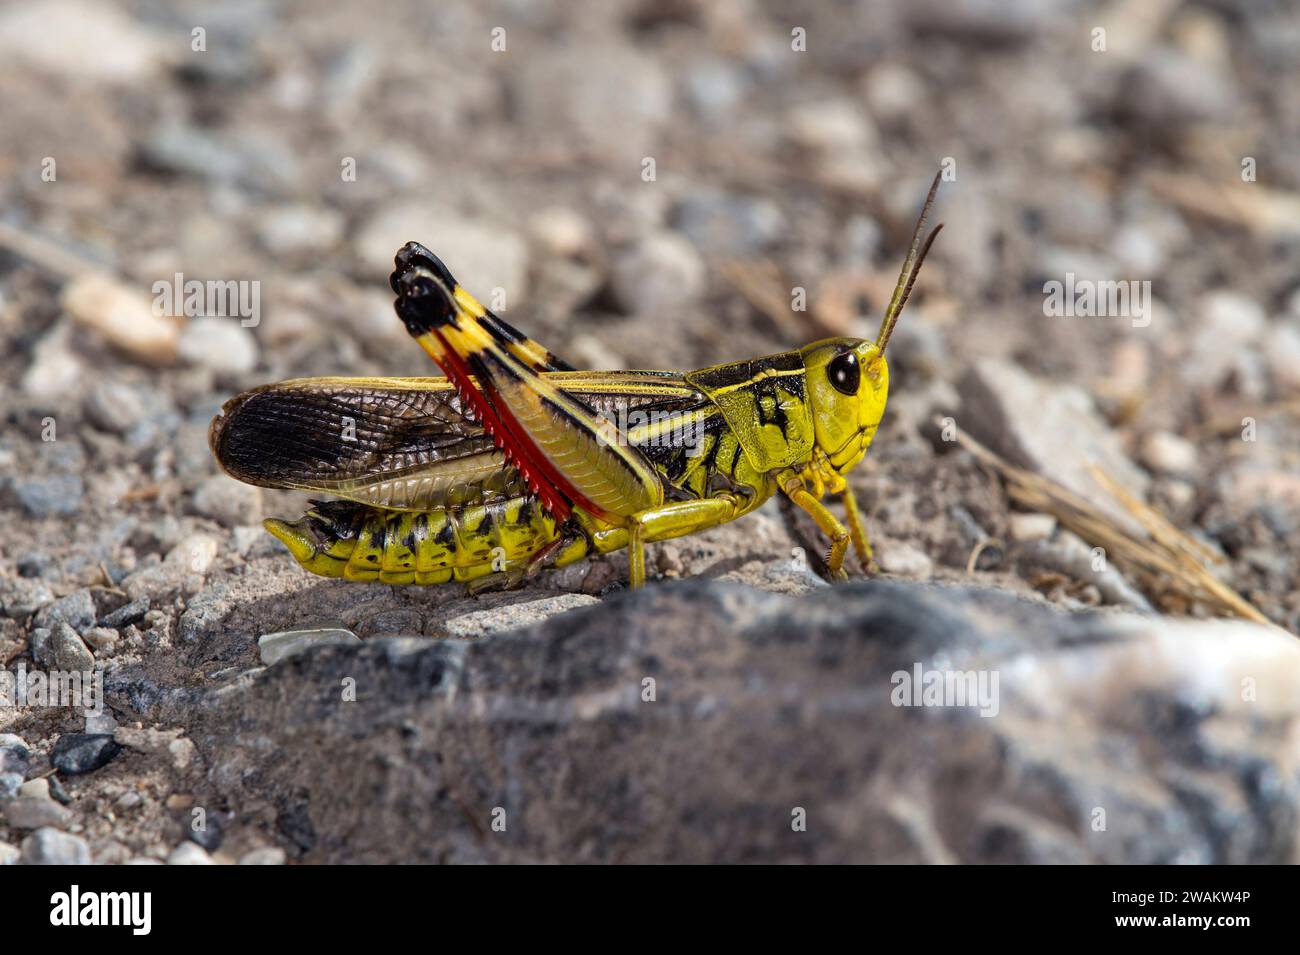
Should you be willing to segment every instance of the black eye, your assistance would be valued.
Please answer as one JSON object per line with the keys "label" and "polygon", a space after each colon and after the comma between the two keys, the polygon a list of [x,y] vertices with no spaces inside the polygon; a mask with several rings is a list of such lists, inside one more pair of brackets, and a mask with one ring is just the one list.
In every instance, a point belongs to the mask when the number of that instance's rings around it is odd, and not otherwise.
{"label": "black eye", "polygon": [[860,368],[855,351],[848,351],[833,359],[827,366],[827,375],[830,382],[835,389],[845,395],[857,395],[860,381]]}

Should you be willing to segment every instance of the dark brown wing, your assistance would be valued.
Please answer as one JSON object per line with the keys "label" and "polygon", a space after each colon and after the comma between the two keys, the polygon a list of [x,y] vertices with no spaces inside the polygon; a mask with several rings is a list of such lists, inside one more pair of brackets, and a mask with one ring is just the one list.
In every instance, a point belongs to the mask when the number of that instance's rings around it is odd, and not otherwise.
{"label": "dark brown wing", "polygon": [[[247,391],[226,403],[209,428],[210,447],[221,466],[237,480],[264,487],[307,490],[396,511],[483,503],[528,493],[524,480],[471,415],[470,410],[445,378],[313,378],[292,380]],[[554,372],[546,376],[617,425],[630,408],[670,410],[699,403],[704,397],[676,374],[656,372]]]}

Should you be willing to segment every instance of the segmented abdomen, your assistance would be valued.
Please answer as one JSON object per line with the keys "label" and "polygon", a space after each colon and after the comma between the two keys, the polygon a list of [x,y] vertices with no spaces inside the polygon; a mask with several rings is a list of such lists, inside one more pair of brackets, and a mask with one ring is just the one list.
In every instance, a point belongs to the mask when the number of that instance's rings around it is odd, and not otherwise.
{"label": "segmented abdomen", "polygon": [[[436,584],[455,580],[468,581],[496,572],[516,570],[558,537],[555,522],[534,497],[528,494],[491,504],[413,512],[385,511],[346,501],[317,503],[302,519],[291,524],[268,520],[266,528],[282,540],[305,568],[319,575],[392,584]],[[582,537],[565,547],[561,557],[566,564],[585,555],[586,541]]]}

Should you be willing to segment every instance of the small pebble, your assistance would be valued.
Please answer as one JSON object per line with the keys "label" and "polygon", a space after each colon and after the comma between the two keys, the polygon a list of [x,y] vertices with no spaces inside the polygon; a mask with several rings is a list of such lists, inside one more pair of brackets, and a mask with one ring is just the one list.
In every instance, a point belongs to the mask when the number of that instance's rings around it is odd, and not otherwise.
{"label": "small pebble", "polygon": [[41,799],[50,799],[49,777],[40,777],[28,781],[23,784],[19,792],[20,796],[28,798]]}
{"label": "small pebble", "polygon": [[32,517],[69,516],[77,513],[81,506],[85,491],[83,477],[78,474],[57,474],[41,477],[15,477],[10,480],[10,488],[23,510]]}
{"label": "small pebble", "polygon": [[168,857],[167,865],[210,865],[214,863],[207,851],[195,843],[187,841],[177,846]]}
{"label": "small pebble", "polygon": [[20,576],[27,578],[34,578],[43,576],[51,569],[53,562],[49,556],[43,553],[29,553],[20,557],[17,563],[17,568]]}
{"label": "small pebble", "polygon": [[651,315],[670,307],[680,307],[694,303],[704,291],[706,275],[704,263],[689,241],[672,233],[660,232],[648,236],[616,261],[612,277],[612,289],[620,304],[631,314]]}
{"label": "small pebble", "polygon": [[46,584],[40,581],[20,577],[17,578],[0,579],[0,608],[6,617],[20,619],[30,616],[43,606],[54,601],[54,595]]}
{"label": "small pebble", "polygon": [[1009,517],[1009,532],[1012,539],[1019,542],[1025,542],[1049,539],[1057,527],[1057,520],[1052,514],[1015,512],[1010,512]]}
{"label": "small pebble", "polygon": [[1139,460],[1153,471],[1168,474],[1186,474],[1195,470],[1198,459],[1198,454],[1195,445],[1178,435],[1164,431],[1158,431],[1147,434],[1140,445]]}
{"label": "small pebble", "polygon": [[343,235],[346,224],[341,214],[331,209],[319,205],[292,204],[275,207],[263,213],[257,224],[257,238],[268,252],[277,257],[312,256],[323,255],[335,247]]}
{"label": "small pebble", "polygon": [[287,857],[283,849],[271,847],[263,847],[251,851],[242,856],[239,861],[239,865],[286,865]]}
{"label": "small pebble", "polygon": [[64,671],[76,671],[85,672],[95,669],[95,657],[74,629],[66,623],[60,622],[54,626],[48,646],[48,656],[53,668]]}
{"label": "small pebble", "polygon": [[887,573],[927,580],[932,575],[933,563],[930,557],[920,550],[905,543],[892,543],[878,554],[881,568]]}
{"label": "small pebble", "polygon": [[221,845],[223,835],[220,820],[216,814],[209,814],[202,818],[202,828],[197,827],[198,820],[191,816],[187,838],[202,847],[210,853],[215,852]]}
{"label": "small pebble", "polygon": [[150,601],[147,596],[133,600],[121,607],[105,615],[98,623],[102,627],[118,629],[140,620],[150,608]]}
{"label": "small pebble", "polygon": [[105,627],[92,627],[84,631],[82,635],[84,642],[96,651],[113,651],[121,636],[116,629]]}
{"label": "small pebble", "polygon": [[87,589],[81,589],[55,601],[41,609],[34,621],[34,626],[52,629],[56,623],[61,622],[79,631],[92,625],[95,619],[95,607],[91,592]]}
{"label": "small pebble", "polygon": [[52,636],[52,632],[49,628],[35,627],[29,632],[29,642],[33,659],[42,666],[51,666],[50,648]]}
{"label": "small pebble", "polygon": [[41,828],[26,837],[22,844],[22,863],[29,865],[87,865],[91,862],[89,847],[84,839],[52,828]]}
{"label": "small pebble", "polygon": [[349,630],[338,628],[320,628],[277,632],[263,635],[258,640],[259,653],[262,663],[268,666],[288,657],[318,646],[346,644],[361,644],[360,639]]}
{"label": "small pebble", "polygon": [[14,734],[0,734],[0,773],[17,773],[23,776],[28,771],[30,763],[30,749],[22,738]]}
{"label": "small pebble", "polygon": [[559,257],[572,257],[590,248],[593,243],[593,230],[588,220],[578,213],[566,207],[547,207],[533,214],[529,220],[529,232],[534,241],[549,253]]}
{"label": "small pebble", "polygon": [[12,828],[23,829],[38,829],[45,827],[66,828],[71,819],[71,812],[51,799],[20,796],[5,805],[2,812],[5,823]]}
{"label": "small pebble", "polygon": [[179,345],[180,357],[192,365],[207,368],[218,374],[239,375],[247,374],[255,368],[258,360],[258,347],[253,328],[242,326],[240,317],[202,317],[191,320]]}
{"label": "small pebble", "polygon": [[257,523],[262,515],[261,492],[259,488],[236,481],[223,474],[211,476],[196,488],[193,497],[193,505],[196,512],[217,521],[228,528]]}
{"label": "small pebble", "polygon": [[105,709],[100,713],[90,712],[86,714],[84,732],[91,735],[113,734],[116,730],[118,725],[116,719],[109,710]]}
{"label": "small pebble", "polygon": [[7,842],[0,841],[0,866],[13,865],[17,864],[21,856],[21,850]]}
{"label": "small pebble", "polygon": [[106,275],[92,273],[74,279],[64,290],[61,301],[64,309],[78,323],[98,333],[119,349],[141,362],[152,365],[172,364],[177,355],[179,336],[177,324],[168,316],[155,314],[151,297]]}
{"label": "small pebble", "polygon": [[90,773],[104,766],[119,754],[122,748],[110,734],[63,734],[55,744],[51,756],[51,764],[62,773],[69,776]]}
{"label": "small pebble", "polygon": [[83,405],[85,414],[93,424],[111,433],[124,434],[146,416],[147,409],[142,398],[136,389],[118,380],[108,379],[93,383],[87,393]]}

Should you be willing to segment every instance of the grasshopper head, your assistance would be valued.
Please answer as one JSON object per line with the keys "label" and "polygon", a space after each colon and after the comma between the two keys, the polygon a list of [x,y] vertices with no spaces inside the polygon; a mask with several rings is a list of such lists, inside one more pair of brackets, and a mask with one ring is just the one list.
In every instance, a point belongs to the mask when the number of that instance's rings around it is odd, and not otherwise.
{"label": "grasshopper head", "polygon": [[806,371],[806,386],[811,406],[816,446],[827,456],[836,471],[846,473],[859,462],[873,439],[886,405],[889,380],[888,364],[875,342],[848,338],[833,338],[811,344],[801,349]]}
{"label": "grasshopper head", "polygon": [[884,353],[894,327],[910,294],[921,265],[943,224],[938,225],[922,242],[923,228],[941,180],[941,174],[936,174],[912,237],[911,245],[876,340],[837,338],[817,342],[802,349],[815,432],[815,442],[837,472],[844,474],[860,461],[874,437],[886,405],[890,374]]}

